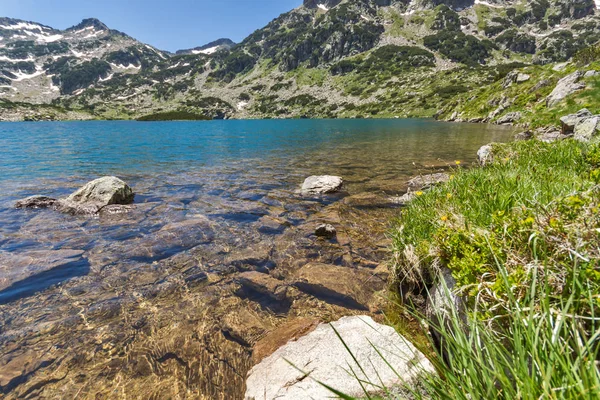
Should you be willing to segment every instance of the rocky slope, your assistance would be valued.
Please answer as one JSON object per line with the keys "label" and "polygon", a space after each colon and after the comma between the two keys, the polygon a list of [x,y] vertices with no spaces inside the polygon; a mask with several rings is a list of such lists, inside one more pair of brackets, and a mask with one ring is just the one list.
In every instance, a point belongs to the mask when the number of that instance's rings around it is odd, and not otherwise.
{"label": "rocky slope", "polygon": [[[160,51],[110,29],[97,20],[88,20],[63,32],[37,24],[7,19],[0,20],[0,95],[3,119],[38,118],[69,118],[66,112],[78,112],[77,117],[129,119],[160,112],[178,110],[202,114],[215,118],[330,117],[432,117],[497,121],[511,107],[496,103],[491,110],[472,112],[473,90],[496,87],[510,71],[520,68],[552,71],[551,66],[569,60],[576,54],[600,41],[600,20],[595,2],[591,0],[480,1],[462,0],[306,0],[302,6],[280,16],[236,45],[228,40],[220,40],[201,47],[172,54]],[[544,78],[550,87],[563,76],[560,71],[554,71]],[[487,101],[507,104],[500,98]],[[490,116],[498,107],[503,109]]]}

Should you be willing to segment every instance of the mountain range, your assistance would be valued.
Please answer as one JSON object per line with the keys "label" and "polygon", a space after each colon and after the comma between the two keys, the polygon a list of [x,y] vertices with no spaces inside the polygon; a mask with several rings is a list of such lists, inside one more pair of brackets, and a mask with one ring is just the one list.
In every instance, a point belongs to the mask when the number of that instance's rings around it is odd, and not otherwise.
{"label": "mountain range", "polygon": [[[170,53],[140,42],[124,33],[111,29],[97,19],[87,19],[63,32],[38,23],[0,17],[0,120],[72,119],[133,119],[148,115],[175,111],[215,118],[269,118],[430,117],[498,121],[519,105],[519,112],[533,112],[537,104],[572,67],[560,65],[583,52],[593,53],[600,40],[600,1],[586,0],[305,0],[303,5],[278,17],[237,44],[228,39],[221,39],[197,48]],[[549,82],[529,94],[525,104],[518,104],[523,91],[512,93],[503,80],[515,70],[531,78],[527,91],[544,79]],[[503,110],[491,115],[504,102]]]}

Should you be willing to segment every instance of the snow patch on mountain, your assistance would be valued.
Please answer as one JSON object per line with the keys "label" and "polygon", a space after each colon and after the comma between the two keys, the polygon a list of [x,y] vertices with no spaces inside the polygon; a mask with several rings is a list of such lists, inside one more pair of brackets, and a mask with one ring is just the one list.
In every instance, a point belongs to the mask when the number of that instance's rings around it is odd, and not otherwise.
{"label": "snow patch on mountain", "polygon": [[0,28],[7,30],[19,30],[23,29],[36,30],[43,31],[43,27],[39,25],[24,22],[20,22],[12,25],[0,25]]}
{"label": "snow patch on mountain", "polygon": [[122,70],[132,70],[130,69],[140,70],[141,68],[141,66],[137,66],[133,64],[125,65],[116,64],[112,63],[108,63],[115,69]]}
{"label": "snow patch on mountain", "polygon": [[38,67],[38,68],[35,73],[30,74],[24,73],[19,70],[19,71],[14,73],[14,74],[17,78],[13,79],[12,78],[13,82],[17,82],[25,80],[29,80],[42,75],[45,73],[44,70]]}
{"label": "snow patch on mountain", "polygon": [[21,62],[32,62],[36,60],[30,56],[29,58],[25,59],[12,59],[6,56],[0,56],[0,61],[10,62],[14,63]]}
{"label": "snow patch on mountain", "polygon": [[112,75],[111,73],[108,77],[104,78],[100,78],[99,81],[101,82],[105,82],[111,80],[114,76],[114,72]]}
{"label": "snow patch on mountain", "polygon": [[221,46],[215,46],[210,48],[202,50],[192,50],[192,53],[196,55],[199,54],[204,54],[208,55],[213,54],[220,49]]}
{"label": "snow patch on mountain", "polygon": [[600,0],[595,0],[596,8],[599,9],[600,9]]}
{"label": "snow patch on mountain", "polygon": [[329,9],[326,5],[322,4],[318,4],[317,7],[322,10],[326,12],[330,10]]}
{"label": "snow patch on mountain", "polygon": [[63,37],[64,36],[59,34],[51,35],[44,33],[36,33],[29,31],[25,31],[26,35],[34,36],[38,42],[43,42],[48,43],[55,42],[62,39]]}
{"label": "snow patch on mountain", "polygon": [[503,8],[503,6],[492,4],[488,2],[479,0],[475,0],[474,4],[477,5],[481,5],[493,8]]}

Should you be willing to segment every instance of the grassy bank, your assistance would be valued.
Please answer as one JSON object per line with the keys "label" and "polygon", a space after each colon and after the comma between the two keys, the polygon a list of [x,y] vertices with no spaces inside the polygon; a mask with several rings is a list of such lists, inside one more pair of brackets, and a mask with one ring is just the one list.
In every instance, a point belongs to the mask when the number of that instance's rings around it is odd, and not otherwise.
{"label": "grassy bank", "polygon": [[456,168],[449,183],[422,194],[402,212],[394,227],[395,284],[422,294],[432,286],[442,268],[449,268],[457,282],[457,291],[467,302],[469,311],[466,325],[455,315],[449,326],[437,328],[444,337],[446,362],[438,362],[440,374],[423,379],[428,396],[445,399],[506,398],[523,399],[600,398],[600,375],[597,365],[600,330],[600,318],[597,314],[600,298],[600,145],[579,143],[569,140],[551,144],[529,141],[494,146],[494,162],[486,167],[470,169]]}

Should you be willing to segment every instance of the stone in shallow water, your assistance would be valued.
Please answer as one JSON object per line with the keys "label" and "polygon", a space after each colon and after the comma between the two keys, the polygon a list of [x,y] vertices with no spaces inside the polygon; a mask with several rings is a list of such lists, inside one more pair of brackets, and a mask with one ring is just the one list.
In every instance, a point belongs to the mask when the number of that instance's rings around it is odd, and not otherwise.
{"label": "stone in shallow water", "polygon": [[47,208],[51,207],[56,203],[56,199],[45,196],[30,196],[30,197],[17,201],[14,208],[36,208],[34,209],[43,208]]}
{"label": "stone in shallow water", "polygon": [[258,225],[258,232],[269,235],[274,235],[281,234],[290,224],[286,221],[276,218],[269,216],[261,217],[257,223]]}
{"label": "stone in shallow water", "polygon": [[337,233],[336,228],[333,226],[329,224],[322,224],[317,227],[315,231],[315,235],[318,237],[326,238],[327,239],[331,239],[335,237]]}
{"label": "stone in shallow water", "polygon": [[313,176],[306,178],[302,186],[301,192],[305,195],[316,194],[321,194],[334,193],[339,191],[342,187],[343,183],[343,178],[336,176]]}
{"label": "stone in shallow water", "polygon": [[[55,283],[70,277],[68,273],[58,272],[62,267],[68,266],[81,261],[84,252],[80,250],[43,250],[31,251],[19,254],[0,251],[0,303],[6,295],[11,298],[17,296],[19,291],[28,292],[35,291],[37,285],[41,289],[46,283],[50,284]],[[37,276],[46,277],[38,282],[27,282]],[[1,293],[8,289],[12,293]],[[57,271],[55,275],[50,274],[53,270]],[[22,282],[24,287],[18,287]],[[75,276],[77,271],[73,271]]]}
{"label": "stone in shallow water", "polygon": [[[250,370],[246,383],[247,389],[245,395],[246,400],[270,399],[286,400],[320,399],[335,398],[333,394],[316,381],[320,381],[350,396],[363,397],[364,393],[360,382],[349,371],[349,365],[364,383],[367,392],[376,393],[381,390],[381,386],[389,387],[405,383],[411,384],[422,372],[435,373],[434,368],[424,355],[391,327],[375,323],[369,316],[343,317],[332,324],[321,324],[315,330],[295,341],[290,341]],[[336,331],[343,338],[344,344],[337,335]],[[394,365],[393,371],[388,365]]]}
{"label": "stone in shallow water", "polygon": [[118,178],[113,176],[108,176],[97,179],[88,183],[65,199],[62,199],[57,202],[57,210],[76,215],[85,215],[96,214],[104,207],[111,205],[127,205],[133,203],[135,195],[132,190],[125,182]]}
{"label": "stone in shallow water", "polygon": [[373,293],[384,288],[385,282],[369,270],[346,267],[334,265],[317,263],[309,263],[301,268],[296,274],[293,284],[297,289],[329,303],[336,304],[349,308],[367,310],[372,299]]}

